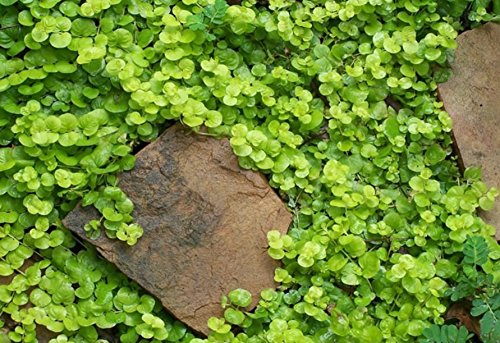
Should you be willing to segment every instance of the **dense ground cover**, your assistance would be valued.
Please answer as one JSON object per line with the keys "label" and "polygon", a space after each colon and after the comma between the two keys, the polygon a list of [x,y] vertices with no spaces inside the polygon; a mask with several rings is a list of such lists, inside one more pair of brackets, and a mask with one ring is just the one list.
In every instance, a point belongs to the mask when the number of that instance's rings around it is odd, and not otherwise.
{"label": "dense ground cover", "polygon": [[[475,214],[476,208],[491,209],[496,190],[486,188],[476,168],[460,174],[451,149],[451,120],[436,97],[436,84],[450,75],[446,65],[456,47],[457,32],[472,23],[493,19],[500,10],[499,1],[395,0],[302,1],[282,0],[257,1],[191,0],[90,0],[85,2],[50,0],[0,0],[0,276],[0,308],[9,330],[0,334],[0,341],[33,342],[39,326],[56,333],[53,342],[103,342],[109,330],[123,342],[151,341],[200,342],[191,333],[162,310],[160,304],[102,259],[89,247],[82,248],[60,222],[78,201],[97,207],[104,217],[85,227],[90,236],[104,234],[133,245],[143,231],[132,219],[133,204],[116,185],[116,173],[134,168],[134,148],[155,138],[168,125],[177,120],[203,134],[228,137],[243,167],[263,171],[294,213],[294,224],[286,237],[271,231],[269,255],[284,262],[274,275],[281,287],[263,292],[258,308],[252,313],[241,311],[249,303],[248,294],[240,289],[223,300],[225,319],[212,318],[208,324],[214,332],[208,342],[407,342],[420,340],[426,327],[443,324],[443,315],[452,300],[472,301],[472,314],[481,319],[481,339],[491,343],[499,338],[499,246],[492,236],[495,230]],[[458,343],[467,333],[452,326],[434,326],[424,333],[428,342],[439,342],[439,335]]]}

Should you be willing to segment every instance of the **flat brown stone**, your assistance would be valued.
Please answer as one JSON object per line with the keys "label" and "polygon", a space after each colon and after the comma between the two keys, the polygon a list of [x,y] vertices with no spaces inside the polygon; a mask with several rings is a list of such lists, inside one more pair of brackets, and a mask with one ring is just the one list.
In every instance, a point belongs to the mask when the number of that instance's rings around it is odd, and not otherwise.
{"label": "flat brown stone", "polygon": [[[144,229],[144,236],[132,247],[116,240],[111,240],[102,235],[98,240],[90,240],[102,255],[161,301],[166,309],[193,329],[204,334],[208,333],[206,322],[209,317],[222,315],[220,304],[221,296],[236,288],[245,288],[254,295],[253,307],[257,302],[257,296],[262,289],[276,286],[273,279],[277,263],[267,255],[267,232],[273,228],[285,233],[291,221],[291,215],[261,174],[240,168],[227,139],[221,140],[186,133],[178,124],[166,130],[162,136],[138,153],[136,165],[133,171],[121,175],[119,185],[135,204],[134,218]],[[66,226],[87,240],[83,227],[87,222],[98,217],[94,207],[77,207],[63,220]]]}
{"label": "flat brown stone", "polygon": [[[453,76],[449,81],[439,86],[439,92],[445,108],[453,119],[453,130],[456,144],[464,167],[475,166],[482,166],[484,181],[490,186],[500,187],[500,122],[500,24],[489,23],[481,27],[461,34],[458,38],[458,48],[456,52],[456,57],[452,64]],[[500,201],[497,201],[495,207],[490,211],[481,213],[482,217],[490,224],[497,228],[497,238],[500,238]]]}

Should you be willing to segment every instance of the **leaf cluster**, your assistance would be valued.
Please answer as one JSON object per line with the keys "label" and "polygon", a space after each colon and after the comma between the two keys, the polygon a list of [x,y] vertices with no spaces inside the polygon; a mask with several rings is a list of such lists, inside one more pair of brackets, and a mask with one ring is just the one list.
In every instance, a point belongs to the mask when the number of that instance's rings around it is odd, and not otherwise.
{"label": "leaf cluster", "polygon": [[[89,246],[81,246],[60,221],[78,203],[96,207],[102,217],[84,226],[91,238],[102,234],[134,245],[143,232],[133,219],[133,204],[117,183],[116,174],[134,168],[134,147],[153,140],[175,120],[197,132],[227,138],[242,167],[263,172],[294,211],[294,222],[287,235],[269,231],[269,256],[283,262],[274,274],[279,289],[262,291],[255,310],[249,313],[250,293],[237,288],[224,301],[224,318],[210,318],[208,342],[408,342],[418,340],[432,324],[440,324],[450,300],[473,296],[475,313],[484,321],[484,337],[490,339],[496,335],[499,247],[491,236],[495,230],[476,215],[476,209],[490,210],[499,191],[482,183],[479,169],[471,168],[460,174],[451,147],[451,120],[436,95],[437,82],[445,79],[460,27],[464,2],[391,0],[308,1],[270,0],[266,6],[249,0],[231,6],[223,0],[142,1],[128,0],[0,0],[0,276],[8,278],[0,287],[0,309],[17,327],[5,334],[12,341],[34,342],[38,325],[59,335],[52,342],[100,342],[101,329],[114,328],[123,342],[197,342],[201,341],[161,309],[161,305],[101,258]],[[474,1],[468,19],[477,22],[494,18],[498,2]],[[449,338],[456,333],[446,329]]]}

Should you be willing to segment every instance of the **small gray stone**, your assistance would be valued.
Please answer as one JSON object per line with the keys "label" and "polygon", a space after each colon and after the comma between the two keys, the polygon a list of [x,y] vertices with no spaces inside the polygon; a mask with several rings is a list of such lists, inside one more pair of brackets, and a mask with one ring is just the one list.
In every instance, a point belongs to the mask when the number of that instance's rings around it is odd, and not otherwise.
{"label": "small gray stone", "polygon": [[[223,315],[220,305],[221,296],[236,288],[245,288],[255,296],[251,307],[256,305],[259,292],[265,288],[274,287],[274,270],[278,264],[267,255],[267,232],[273,228],[285,233],[291,222],[291,215],[261,174],[240,168],[227,139],[222,140],[186,133],[180,125],[175,125],[137,154],[136,168],[119,176],[119,185],[135,204],[134,218],[144,229],[144,234],[137,244],[131,247],[120,241],[107,239],[104,235],[95,240],[90,240],[102,255],[161,301],[166,309],[193,329],[204,334],[208,333],[206,322],[209,317]],[[89,220],[98,218],[97,211],[92,207],[77,207],[64,220],[64,225],[87,240],[83,227]]]}
{"label": "small gray stone", "polygon": [[[500,116],[500,24],[489,23],[479,28],[465,32],[458,37],[458,47],[455,60],[451,64],[454,75],[449,81],[439,86],[439,92],[445,108],[453,119],[453,130],[455,141],[463,167],[476,166],[482,166],[484,181],[490,186],[500,187]],[[495,207],[490,211],[481,213],[482,217],[490,224],[497,228],[497,239],[500,239],[500,201],[497,201]]]}

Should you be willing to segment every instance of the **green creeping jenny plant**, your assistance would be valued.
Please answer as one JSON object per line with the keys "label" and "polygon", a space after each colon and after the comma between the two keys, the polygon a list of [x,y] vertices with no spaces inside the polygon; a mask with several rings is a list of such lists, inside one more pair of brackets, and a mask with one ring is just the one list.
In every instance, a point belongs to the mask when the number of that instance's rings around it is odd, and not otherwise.
{"label": "green creeping jenny plant", "polygon": [[[142,342],[359,343],[467,340],[469,333],[444,323],[443,315],[452,301],[471,300],[473,315],[479,317],[483,342],[498,342],[500,247],[492,237],[496,230],[476,215],[476,209],[491,210],[498,190],[485,187],[478,169],[469,169],[461,176],[451,150],[451,120],[436,96],[436,85],[450,75],[446,62],[453,57],[458,31],[482,21],[499,19],[500,3],[496,0],[270,0],[266,1],[182,0],[0,0],[0,327],[0,342],[36,342],[41,328],[54,334],[50,342],[104,342],[110,333],[126,343]],[[161,304],[99,257],[91,247],[79,245],[60,221],[77,203],[96,207],[102,216],[84,227],[90,238],[103,234],[133,245],[140,237],[143,229],[132,220],[133,204],[119,187],[116,174],[134,168],[134,149],[139,143],[153,141],[164,128],[175,121],[204,134],[228,137],[242,167],[264,172],[294,213],[293,226],[285,236],[273,230],[268,234],[270,256],[283,262],[275,272],[278,289],[262,291],[256,310],[248,312],[251,294],[238,288],[223,299],[224,317],[209,319],[210,337],[199,339],[162,309]]]}

